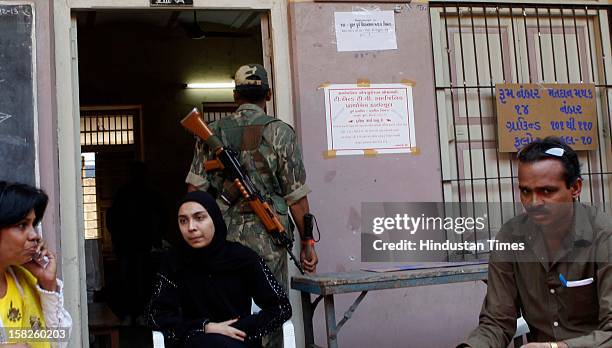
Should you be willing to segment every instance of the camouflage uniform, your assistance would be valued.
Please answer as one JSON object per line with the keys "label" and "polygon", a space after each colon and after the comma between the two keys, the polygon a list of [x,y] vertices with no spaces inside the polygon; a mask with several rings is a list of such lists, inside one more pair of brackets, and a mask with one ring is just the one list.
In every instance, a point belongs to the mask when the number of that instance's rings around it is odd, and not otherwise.
{"label": "camouflage uniform", "polygon": [[[211,123],[209,127],[221,139],[225,146],[238,151],[240,162],[261,194],[272,203],[287,231],[294,229],[288,218],[289,206],[306,196],[309,190],[305,182],[305,171],[300,150],[294,130],[286,123],[266,115],[259,106],[252,104],[243,104],[237,110],[235,114]],[[259,219],[242,199],[238,199],[234,204],[228,207],[219,197],[220,192],[227,196],[236,196],[231,183],[224,178],[221,171],[205,173],[202,164],[213,156],[208,146],[198,139],[192,164],[186,182],[202,190],[216,191],[217,200],[224,213],[224,217],[228,227],[228,240],[237,241],[255,250],[266,262],[281,284],[288,290],[287,263],[287,254],[284,248],[274,244]]]}
{"label": "camouflage uniform", "polygon": [[[300,149],[294,131],[288,124],[266,115],[263,109],[254,104],[242,104],[233,115],[211,123],[209,127],[222,141],[225,146],[238,152],[240,161],[258,190],[277,212],[288,233],[289,237],[293,238],[293,227],[288,216],[289,207],[307,195],[309,190],[305,183],[305,172]],[[239,242],[255,250],[265,261],[279,282],[288,292],[287,253],[283,247],[275,245],[260,220],[242,199],[233,184],[225,179],[221,171],[205,173],[203,163],[212,158],[213,154],[206,144],[198,139],[190,171],[185,181],[201,190],[206,190],[214,194],[223,212],[228,229],[227,239]],[[236,92],[256,89],[268,89],[268,76],[262,65],[250,64],[239,68],[235,75]],[[274,335],[264,338],[264,347],[283,347],[282,333],[279,329]],[[228,198],[234,204],[226,205],[220,198],[220,194]]]}

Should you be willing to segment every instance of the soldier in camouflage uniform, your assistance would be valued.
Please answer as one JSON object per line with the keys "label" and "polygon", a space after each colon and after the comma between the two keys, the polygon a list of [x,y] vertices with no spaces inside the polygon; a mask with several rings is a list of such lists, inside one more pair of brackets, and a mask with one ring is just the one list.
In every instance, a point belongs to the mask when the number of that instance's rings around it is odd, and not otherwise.
{"label": "soldier in camouflage uniform", "polygon": [[[273,206],[291,238],[293,227],[288,215],[290,210],[302,237],[304,222],[303,215],[309,212],[307,196],[309,190],[305,182],[305,170],[294,130],[287,124],[275,118],[265,115],[265,104],[271,97],[266,70],[261,65],[250,64],[241,67],[236,71],[234,97],[240,108],[232,115],[212,123],[208,126],[223,142],[226,147],[236,150],[239,154],[239,159],[259,191]],[[204,171],[203,163],[212,158],[213,154],[205,143],[198,139],[190,170],[186,179],[190,190],[206,190],[213,194],[224,211],[225,220],[228,226],[228,240],[240,242],[256,251],[265,261],[280,283],[288,290],[287,253],[282,246],[275,245],[259,219],[242,199],[232,183],[225,179],[221,170],[209,174]],[[306,272],[315,272],[318,260],[312,241],[303,241],[299,259]],[[275,336],[267,347],[282,347],[282,337]]]}

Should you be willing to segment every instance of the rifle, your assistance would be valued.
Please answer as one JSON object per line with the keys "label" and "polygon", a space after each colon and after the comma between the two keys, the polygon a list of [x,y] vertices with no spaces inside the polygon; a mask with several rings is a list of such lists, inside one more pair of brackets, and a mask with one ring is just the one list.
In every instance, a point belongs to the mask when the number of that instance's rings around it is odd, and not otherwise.
{"label": "rifle", "polygon": [[285,229],[276,213],[264,199],[253,183],[247,172],[239,162],[237,152],[231,149],[225,148],[222,142],[208,127],[204,122],[197,108],[194,108],[186,117],[181,120],[181,124],[188,130],[205,141],[215,154],[215,158],[204,163],[205,172],[216,170],[223,170],[228,180],[232,181],[239,190],[242,196],[252,210],[259,218],[267,231],[271,236],[274,242],[280,245],[284,245],[290,257],[302,274],[306,274],[292,252],[293,243],[291,239],[287,237]]}

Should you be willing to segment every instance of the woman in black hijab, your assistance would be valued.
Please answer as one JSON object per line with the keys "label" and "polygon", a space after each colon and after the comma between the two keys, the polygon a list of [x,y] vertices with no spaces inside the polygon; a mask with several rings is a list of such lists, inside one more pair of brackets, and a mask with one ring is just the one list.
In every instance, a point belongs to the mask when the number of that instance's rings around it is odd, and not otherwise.
{"label": "woman in black hijab", "polygon": [[[238,243],[226,241],[227,229],[220,210],[214,199],[208,193],[197,191],[188,193],[183,199],[179,208],[178,221],[184,243],[173,249],[164,259],[154,287],[148,318],[152,327],[164,333],[166,345],[173,347],[261,347],[261,338],[275,330],[291,317],[291,308],[287,295],[263,261],[254,251]],[[258,314],[251,314],[251,298],[262,309]]]}

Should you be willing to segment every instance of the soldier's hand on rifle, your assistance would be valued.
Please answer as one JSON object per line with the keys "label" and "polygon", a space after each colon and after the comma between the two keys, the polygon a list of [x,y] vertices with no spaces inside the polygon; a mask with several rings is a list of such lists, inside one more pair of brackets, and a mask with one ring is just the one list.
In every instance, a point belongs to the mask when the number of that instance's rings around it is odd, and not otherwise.
{"label": "soldier's hand on rifle", "polygon": [[302,243],[302,246],[300,254],[300,261],[303,268],[305,272],[312,273],[316,273],[316,267],[318,263],[318,257],[314,247],[314,243],[310,243],[306,242],[307,243]]}

